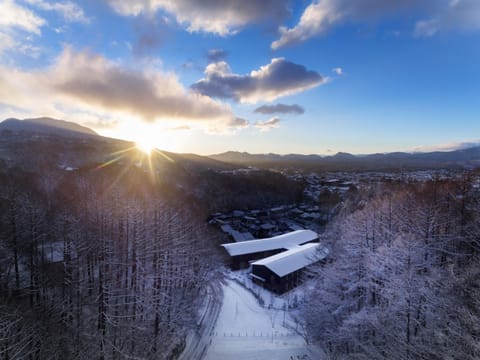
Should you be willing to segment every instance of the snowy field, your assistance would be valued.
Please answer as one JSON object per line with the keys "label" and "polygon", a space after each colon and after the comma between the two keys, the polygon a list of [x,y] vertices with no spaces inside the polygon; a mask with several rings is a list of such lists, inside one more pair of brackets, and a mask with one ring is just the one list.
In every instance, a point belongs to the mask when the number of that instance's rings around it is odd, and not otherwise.
{"label": "snowy field", "polygon": [[263,308],[258,303],[254,296],[235,281],[229,280],[223,288],[224,294],[223,302],[216,325],[210,336],[210,344],[205,356],[205,360],[261,360],[266,359],[271,360],[276,359],[280,360],[303,359],[322,359],[321,353],[315,348],[307,345],[304,339],[293,330],[283,326],[287,314],[280,310]]}

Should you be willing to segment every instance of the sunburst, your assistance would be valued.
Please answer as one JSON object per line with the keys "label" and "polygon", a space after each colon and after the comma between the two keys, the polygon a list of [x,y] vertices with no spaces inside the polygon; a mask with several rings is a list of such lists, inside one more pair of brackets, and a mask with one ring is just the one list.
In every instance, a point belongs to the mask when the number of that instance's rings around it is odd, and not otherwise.
{"label": "sunburst", "polygon": [[144,139],[138,140],[135,142],[136,146],[139,150],[143,152],[147,155],[151,155],[152,151],[157,147],[151,139],[146,138]]}

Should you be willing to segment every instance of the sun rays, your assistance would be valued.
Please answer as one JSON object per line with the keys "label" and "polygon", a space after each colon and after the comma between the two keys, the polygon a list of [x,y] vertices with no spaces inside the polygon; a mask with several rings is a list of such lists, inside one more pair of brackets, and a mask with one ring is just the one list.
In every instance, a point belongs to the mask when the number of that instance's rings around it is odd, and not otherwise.
{"label": "sun rays", "polygon": [[151,140],[150,142],[149,139],[143,139],[145,140],[140,140],[135,143],[137,148],[148,156],[150,156],[155,149],[156,151],[156,147]]}
{"label": "sun rays", "polygon": [[142,169],[145,174],[147,174],[151,182],[157,182],[165,163],[173,163],[175,162],[171,157],[148,142],[137,142],[132,146],[110,153],[105,161],[96,166],[96,170],[103,169],[115,165],[120,166],[120,171],[113,182],[112,185],[118,181],[128,173],[133,168]]}

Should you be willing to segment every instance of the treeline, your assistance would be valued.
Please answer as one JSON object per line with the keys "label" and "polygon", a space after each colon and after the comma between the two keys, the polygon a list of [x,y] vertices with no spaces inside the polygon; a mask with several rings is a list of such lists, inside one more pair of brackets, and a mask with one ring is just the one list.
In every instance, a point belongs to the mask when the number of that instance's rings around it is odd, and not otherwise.
{"label": "treeline", "polygon": [[427,183],[392,185],[371,190],[368,199],[357,202],[358,210],[340,216],[332,222],[325,236],[333,248],[328,263],[316,267],[314,273],[315,288],[306,296],[308,300],[301,312],[309,339],[320,344],[330,359],[453,359],[472,360],[480,358],[480,192],[467,177],[456,181],[431,181]]}
{"label": "treeline", "polygon": [[84,359],[173,358],[182,350],[187,331],[196,326],[198,309],[209,282],[216,276],[215,236],[204,226],[204,214],[188,197],[174,188],[153,181],[141,170],[134,167],[126,169],[104,169],[70,173],[66,172],[30,173],[11,169],[6,173],[0,173],[0,359]]}
{"label": "treeline", "polygon": [[291,180],[279,172],[263,171],[253,171],[245,173],[223,173],[208,171],[196,175],[196,188],[202,192],[198,197],[208,205],[210,212],[225,211],[229,211],[237,209],[255,209],[295,203],[301,201],[305,184],[301,182]]}

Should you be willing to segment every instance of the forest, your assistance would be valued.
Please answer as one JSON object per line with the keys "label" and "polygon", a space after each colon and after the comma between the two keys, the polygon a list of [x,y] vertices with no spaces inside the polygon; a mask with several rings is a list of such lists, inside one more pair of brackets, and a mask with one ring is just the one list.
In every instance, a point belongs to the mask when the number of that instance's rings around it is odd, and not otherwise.
{"label": "forest", "polygon": [[0,359],[73,359],[174,358],[183,349],[186,332],[196,326],[199,305],[208,285],[218,274],[215,235],[206,226],[202,209],[196,206],[188,196],[168,186],[146,181],[144,172],[135,167],[119,172],[113,168],[94,171],[67,173],[60,177],[46,171],[41,176],[18,169],[2,172],[0,178]]}
{"label": "forest", "polygon": [[454,359],[471,360],[480,358],[480,198],[479,189],[473,185],[468,174],[457,180],[434,180],[424,183],[404,183],[373,186],[345,205],[343,211],[329,225],[322,237],[333,248],[328,262],[315,267],[310,275],[314,280],[315,287],[307,295],[307,300],[302,309],[303,324],[310,342],[318,343],[331,359]]}

